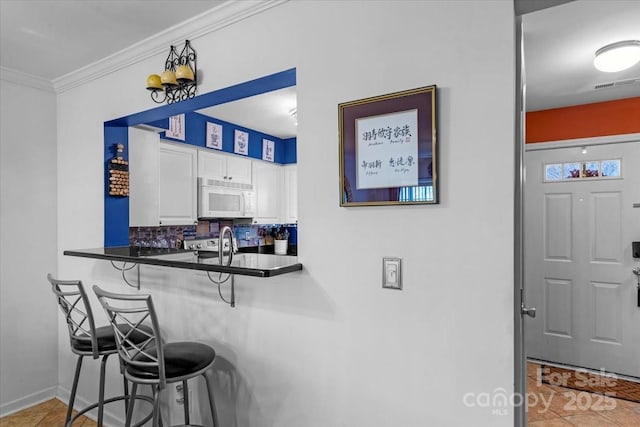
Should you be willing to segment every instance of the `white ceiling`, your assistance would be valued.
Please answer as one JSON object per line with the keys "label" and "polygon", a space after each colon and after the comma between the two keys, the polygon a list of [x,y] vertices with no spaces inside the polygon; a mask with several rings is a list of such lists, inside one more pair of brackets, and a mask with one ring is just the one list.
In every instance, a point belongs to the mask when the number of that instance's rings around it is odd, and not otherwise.
{"label": "white ceiling", "polygon": [[199,113],[225,121],[256,130],[284,139],[297,136],[297,118],[289,114],[297,105],[296,87],[286,88],[224,104],[211,107],[198,111]]}
{"label": "white ceiling", "polygon": [[[0,0],[0,66],[43,78],[50,81],[69,74],[208,10],[230,2],[223,0]],[[611,42],[626,39],[640,39],[640,0],[576,0],[562,5],[526,14],[523,18],[524,25],[527,90],[527,109],[531,111],[636,96],[640,96],[640,85],[594,91],[592,86],[597,83],[640,77],[640,64],[623,72],[606,74],[597,72],[591,63],[596,49]],[[262,106],[253,106],[248,99],[233,105],[215,107],[215,112],[220,118],[277,136],[291,134],[291,117],[281,111],[277,114],[270,111],[272,104],[266,95],[255,99]],[[250,116],[263,118],[270,126],[268,132],[266,126],[249,121]],[[282,119],[285,129],[274,128],[278,115]],[[272,102],[283,103],[281,90],[271,94],[279,99]],[[246,108],[257,108],[263,112],[246,114]],[[239,108],[243,111],[242,117],[236,117]]]}
{"label": "white ceiling", "polygon": [[[640,63],[629,69],[615,73],[604,73],[595,69],[593,62],[595,51],[604,45],[623,40],[640,40],[640,0],[577,0],[554,7],[523,15],[527,110],[532,111],[632,97],[640,96]],[[594,84],[638,78],[638,83],[632,85],[595,90]]]}
{"label": "white ceiling", "polygon": [[221,4],[227,0],[0,0],[0,66],[10,68],[49,80],[53,80],[106,57]]}

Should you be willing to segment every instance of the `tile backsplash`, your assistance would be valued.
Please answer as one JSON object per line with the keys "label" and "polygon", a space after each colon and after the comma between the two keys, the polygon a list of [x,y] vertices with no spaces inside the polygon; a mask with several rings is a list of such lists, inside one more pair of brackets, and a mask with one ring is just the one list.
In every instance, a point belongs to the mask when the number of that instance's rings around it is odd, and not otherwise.
{"label": "tile backsplash", "polygon": [[232,227],[238,247],[254,247],[272,245],[275,238],[286,238],[290,245],[297,245],[297,224],[273,224],[265,225],[243,224],[233,224],[233,220],[200,220],[197,225],[145,227],[129,227],[129,246],[165,248],[177,248],[182,247],[182,242],[186,240],[200,239],[209,237],[217,238],[222,227],[226,225]]}

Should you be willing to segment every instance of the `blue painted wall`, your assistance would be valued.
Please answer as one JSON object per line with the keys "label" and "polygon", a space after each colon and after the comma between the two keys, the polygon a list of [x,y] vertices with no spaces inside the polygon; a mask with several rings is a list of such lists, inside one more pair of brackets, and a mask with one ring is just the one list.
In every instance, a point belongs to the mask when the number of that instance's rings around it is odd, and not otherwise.
{"label": "blue painted wall", "polygon": [[124,246],[128,245],[129,213],[129,197],[116,197],[108,195],[108,181],[109,183],[108,161],[112,158],[116,156],[116,144],[124,144],[124,157],[128,159],[128,127],[114,127],[105,125],[104,130],[104,184],[103,189],[105,197],[104,212],[104,247],[119,246]]}
{"label": "blue painted wall", "polygon": [[278,161],[276,157],[276,160],[278,163],[287,164],[293,164],[297,163],[297,138],[291,138],[283,140],[283,156],[282,161]]}
{"label": "blue painted wall", "polygon": [[274,140],[275,150],[275,162],[281,164],[296,163],[296,152],[295,150],[296,138],[283,139],[248,128],[236,124],[206,116],[199,113],[191,112],[193,113],[185,113],[185,141],[177,140],[166,136],[164,132],[161,133],[161,138],[172,141],[181,142],[202,148],[206,148],[206,123],[210,122],[222,125],[223,132],[222,139],[223,150],[209,149],[213,151],[220,151],[234,154],[234,145],[235,131],[236,129],[249,133],[248,157],[258,159],[262,159],[262,147],[263,139]]}

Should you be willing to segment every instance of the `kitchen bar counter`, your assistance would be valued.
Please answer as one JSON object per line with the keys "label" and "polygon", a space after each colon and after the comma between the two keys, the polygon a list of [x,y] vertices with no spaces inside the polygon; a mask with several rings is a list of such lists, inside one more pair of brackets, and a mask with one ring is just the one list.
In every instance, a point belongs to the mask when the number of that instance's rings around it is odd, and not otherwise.
{"label": "kitchen bar counter", "polygon": [[270,277],[301,270],[303,266],[297,260],[296,256],[266,254],[260,253],[245,253],[241,252],[234,254],[231,266],[220,265],[217,253],[211,252],[203,252],[175,249],[155,249],[124,246],[117,247],[71,250],[64,250],[64,255],[106,260],[114,262],[121,262],[152,265],[195,270],[217,272],[258,277]]}

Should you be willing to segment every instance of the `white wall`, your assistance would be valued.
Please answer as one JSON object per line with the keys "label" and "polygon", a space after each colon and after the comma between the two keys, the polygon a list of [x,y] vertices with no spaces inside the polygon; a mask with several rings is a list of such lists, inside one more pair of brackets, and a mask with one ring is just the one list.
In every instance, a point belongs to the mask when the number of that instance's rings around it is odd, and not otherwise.
{"label": "white wall", "polygon": [[[200,273],[149,267],[142,268],[142,291],[152,293],[169,340],[196,339],[211,343],[217,349],[218,403],[222,426],[409,426],[512,425],[512,415],[493,416],[490,409],[463,405],[464,393],[490,393],[498,388],[513,391],[513,305],[514,21],[511,1],[406,1],[350,2],[292,1],[220,30],[192,40],[204,78],[201,93],[296,66],[298,79],[299,249],[303,272],[267,279],[237,278],[237,308],[231,309],[219,300],[216,290]],[[437,206],[339,208],[337,104],[346,101],[433,84],[439,85],[439,139],[442,203]],[[163,65],[164,54],[60,94],[58,111],[59,249],[101,247],[103,224],[102,122],[154,106],[143,87],[146,76]],[[128,290],[107,262],[60,256],[60,276],[79,277],[112,290]],[[381,289],[382,256],[403,257],[403,292]],[[63,389],[70,386],[73,361],[64,342],[60,342],[60,377]],[[80,396],[95,398],[95,383],[82,384]],[[111,368],[110,392],[119,391],[115,361]]]}
{"label": "white wall", "polygon": [[45,276],[50,272],[55,274],[57,269],[56,146],[56,109],[54,93],[12,83],[3,79],[0,83],[0,133],[0,225],[0,415],[54,396],[57,383],[57,333],[56,326],[57,306]]}

